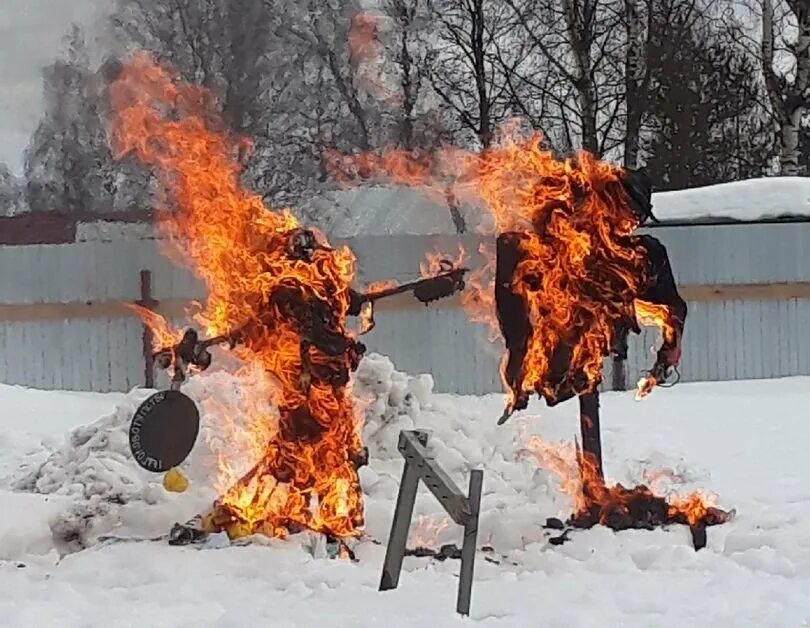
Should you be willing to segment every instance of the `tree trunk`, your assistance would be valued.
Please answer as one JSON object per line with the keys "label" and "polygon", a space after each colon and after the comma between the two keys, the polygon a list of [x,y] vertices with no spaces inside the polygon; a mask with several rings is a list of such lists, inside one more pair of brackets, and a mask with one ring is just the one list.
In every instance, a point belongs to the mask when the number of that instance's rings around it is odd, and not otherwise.
{"label": "tree trunk", "polygon": [[471,36],[472,51],[474,62],[474,72],[478,99],[479,117],[479,137],[484,150],[490,146],[493,132],[491,120],[490,104],[487,91],[487,77],[485,61],[484,21],[483,0],[474,0],[472,8]]}
{"label": "tree trunk", "polygon": [[597,127],[596,98],[592,69],[591,48],[593,41],[593,21],[595,6],[594,0],[584,0],[580,3],[569,0],[565,0],[563,5],[570,42],[574,55],[576,66],[576,79],[574,84],[580,109],[581,121],[582,148],[595,155],[600,156]]}
{"label": "tree trunk", "polygon": [[626,123],[624,149],[624,166],[629,169],[637,168],[640,148],[640,135],[645,97],[644,77],[646,61],[643,57],[643,47],[641,39],[641,23],[636,0],[625,0],[625,22],[627,37],[627,46],[625,62],[625,89]]}
{"label": "tree trunk", "polygon": [[780,136],[780,168],[782,176],[799,176],[800,153],[799,146],[801,120],[803,112],[803,108],[798,108],[785,118],[781,125]]}
{"label": "tree trunk", "polygon": [[800,156],[799,142],[802,119],[810,109],[810,9],[806,1],[794,0],[788,4],[796,17],[798,29],[795,45],[791,46],[792,51],[796,59],[796,76],[793,88],[793,93],[786,99],[786,120],[783,124],[781,135],[781,152],[782,174],[794,176],[800,174]]}
{"label": "tree trunk", "polygon": [[795,42],[788,45],[788,50],[794,57],[796,64],[796,74],[792,82],[784,76],[778,73],[774,66],[775,60],[775,29],[773,0],[762,0],[761,62],[767,91],[773,112],[775,130],[778,134],[780,150],[780,171],[782,175],[794,176],[799,174],[800,153],[799,142],[802,118],[810,109],[810,9],[804,0],[787,0],[788,6],[795,17],[798,27],[798,32]]}

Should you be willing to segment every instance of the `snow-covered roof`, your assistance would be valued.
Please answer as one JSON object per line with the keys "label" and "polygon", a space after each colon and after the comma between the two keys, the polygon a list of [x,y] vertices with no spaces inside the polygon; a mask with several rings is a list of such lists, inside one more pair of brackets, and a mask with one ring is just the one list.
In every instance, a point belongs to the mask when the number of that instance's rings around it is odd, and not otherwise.
{"label": "snow-covered roof", "polygon": [[653,195],[653,213],[660,221],[673,222],[705,221],[710,220],[747,222],[783,218],[810,218],[810,177],[775,177],[747,180],[684,190],[657,193]]}
{"label": "snow-covered roof", "polygon": [[416,189],[403,187],[364,186],[335,192],[319,202],[323,210],[317,213],[317,225],[331,236],[341,238],[363,235],[427,235],[456,233],[448,207],[434,198]]}
{"label": "snow-covered roof", "polygon": [[[685,190],[654,193],[653,198],[653,213],[662,222],[717,222],[738,221],[745,222],[783,218],[810,218],[810,178],[794,177],[776,177],[741,181]],[[339,191],[326,200],[318,218],[319,225],[333,237],[349,237],[361,235],[448,235],[456,233],[446,204],[416,189],[390,186],[368,186]],[[483,218],[473,208],[465,207],[463,212],[471,229]]]}

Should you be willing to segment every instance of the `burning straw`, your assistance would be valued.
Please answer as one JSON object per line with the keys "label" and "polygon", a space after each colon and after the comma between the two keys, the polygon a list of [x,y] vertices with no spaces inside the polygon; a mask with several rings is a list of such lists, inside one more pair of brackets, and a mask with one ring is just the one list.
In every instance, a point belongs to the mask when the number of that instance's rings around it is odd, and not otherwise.
{"label": "burning straw", "polygon": [[[142,54],[125,66],[112,88],[111,143],[118,157],[133,153],[158,176],[164,196],[164,209],[159,212],[158,228],[168,239],[168,254],[189,266],[206,284],[208,299],[195,319],[209,336],[238,334],[240,345],[234,350],[248,372],[255,366],[272,375],[272,390],[245,388],[244,393],[252,398],[251,413],[258,417],[246,457],[256,463],[246,476],[238,477],[234,469],[241,461],[220,459],[217,486],[223,495],[211,517],[235,536],[260,531],[277,537],[304,528],[342,537],[357,535],[363,524],[363,505],[356,469],[365,456],[348,386],[349,374],[363,351],[346,333],[345,320],[350,303],[349,285],[355,274],[355,259],[348,247],[331,248],[319,233],[312,242],[289,211],[268,211],[259,196],[240,187],[240,156],[248,143],[225,132],[205,90],[181,81]],[[314,300],[325,304],[317,337],[301,326],[300,313]],[[341,345],[337,351],[322,351],[326,336]],[[267,416],[267,395],[278,410],[278,416]],[[217,412],[228,432],[229,412]]]}

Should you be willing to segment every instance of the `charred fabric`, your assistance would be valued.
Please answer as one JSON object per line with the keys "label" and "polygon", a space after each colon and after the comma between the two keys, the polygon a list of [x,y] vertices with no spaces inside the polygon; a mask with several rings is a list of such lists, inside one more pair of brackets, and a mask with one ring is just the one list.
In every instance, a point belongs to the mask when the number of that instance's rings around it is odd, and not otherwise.
{"label": "charred fabric", "polygon": [[[300,361],[281,366],[298,368],[298,380],[304,395],[302,403],[280,407],[279,428],[262,459],[243,476],[231,490],[237,493],[255,481],[270,477],[274,483],[290,485],[295,493],[305,497],[318,491],[308,464],[300,465],[299,461],[308,459],[301,449],[311,447],[325,436],[324,420],[334,418],[316,416],[306,399],[313,388],[329,389],[339,402],[344,399],[351,372],[356,370],[366,350],[364,345],[345,329],[340,304],[323,297],[332,290],[317,291],[297,281],[275,290],[267,296],[265,314],[228,334],[201,341],[194,329],[188,329],[179,344],[157,352],[154,357],[161,368],[173,367],[174,389],[185,380],[188,366],[205,371],[213,361],[209,349],[215,344],[227,344],[232,348],[272,332],[279,323],[291,325],[300,337]],[[426,305],[463,290],[466,269],[441,261],[442,270],[433,276],[383,289],[361,292],[349,288],[348,316],[364,316],[363,333],[369,331],[373,325],[373,304],[380,299],[409,292],[420,302]],[[238,508],[230,507],[226,501],[218,501],[212,509],[172,528],[170,543],[176,545],[194,542],[211,533],[225,530],[239,534],[253,533],[267,523],[264,519],[246,519],[243,514],[262,504],[240,504]],[[291,260],[311,264],[318,263],[318,255],[329,255],[333,250],[320,242],[313,231],[299,228],[280,235],[277,244]],[[362,508],[347,509],[353,518],[350,522],[330,521],[325,525],[309,520],[304,503],[294,510],[298,518],[272,522],[275,533],[293,533],[309,528],[318,529],[337,542],[336,530],[357,530],[363,526]],[[353,494],[359,495],[359,482],[356,472],[368,462],[368,451],[357,438],[348,455]],[[267,498],[262,492],[254,492],[255,499]],[[334,520],[342,515],[334,512]]]}
{"label": "charred fabric", "polygon": [[[119,159],[132,154],[155,172],[171,209],[160,212],[158,225],[174,249],[206,283],[209,298],[195,319],[214,337],[202,341],[192,329],[180,336],[142,313],[145,321],[168,348],[157,353],[156,362],[172,369],[175,403],[188,370],[204,370],[211,364],[210,346],[227,342],[246,365],[257,366],[275,382],[267,404],[252,390],[255,414],[262,419],[248,429],[258,462],[240,478],[226,462],[220,465],[221,494],[211,509],[173,530],[170,542],[185,543],[214,531],[226,531],[231,538],[258,533],[279,537],[302,530],[312,530],[338,540],[360,536],[365,516],[357,469],[368,461],[348,384],[366,349],[356,337],[373,326],[373,302],[406,291],[425,304],[463,289],[466,270],[447,262],[431,277],[409,284],[362,293],[351,288],[356,261],[349,247],[331,247],[317,230],[302,229],[290,211],[269,212],[259,196],[239,185],[245,142],[226,133],[206,91],[177,78],[141,54],[121,70],[110,90],[112,103],[111,144]],[[604,356],[624,350],[617,341],[624,331],[640,332],[638,320],[660,325],[664,340],[655,365],[640,383],[640,395],[666,383],[678,364],[687,306],[678,295],[665,248],[655,238],[634,233],[651,215],[651,185],[643,173],[620,170],[583,153],[576,160],[556,161],[535,139],[459,159],[496,218],[498,232],[494,293],[498,320],[508,353],[502,374],[510,397],[501,424],[536,392],[551,406],[578,395],[581,408],[582,449],[578,461],[582,486],[570,524],[585,527],[599,523],[618,529],[686,521],[698,533],[708,525],[724,521],[727,515],[696,498],[686,503],[667,502],[643,488],[606,487],[602,468],[597,390]],[[150,397],[136,414],[138,443],[148,460],[148,435],[166,434],[165,421],[172,418]],[[193,447],[199,416],[188,421],[188,443],[154,468],[178,465]],[[347,316],[358,316],[362,324],[359,334],[347,328]]]}
{"label": "charred fabric", "polygon": [[[611,487],[605,485],[601,446],[598,386],[601,382],[601,371],[589,371],[586,338],[598,325],[597,315],[605,312],[612,323],[612,335],[602,338],[599,360],[612,353],[626,358],[626,346],[619,341],[629,331],[639,334],[639,310],[657,312],[663,338],[654,365],[639,384],[641,394],[646,394],[652,386],[664,384],[678,365],[688,306],[678,293],[666,248],[660,241],[649,235],[622,234],[618,239],[620,249],[603,248],[591,258],[584,281],[566,287],[574,294],[564,332],[543,345],[545,367],[533,370],[527,366],[531,359],[532,341],[547,332],[542,326],[547,314],[543,300],[548,298],[537,264],[530,264],[535,251],[529,242],[533,237],[549,241],[547,225],[538,219],[532,234],[520,232],[503,233],[497,238],[495,293],[496,311],[507,354],[501,372],[510,398],[499,424],[505,423],[513,412],[526,408],[531,393],[537,393],[550,408],[578,395],[580,407],[581,448],[577,449],[581,480],[582,502],[567,524],[578,529],[601,524],[616,530],[635,528],[648,529],[674,523],[690,525],[695,550],[706,544],[705,527],[725,522],[730,514],[698,502],[674,506],[645,486],[626,488],[619,484]],[[623,199],[639,225],[652,218],[651,185],[645,171],[625,171],[602,190],[575,188],[570,203],[574,207],[591,194]],[[621,257],[625,251],[635,251],[643,257],[641,277],[634,275],[631,260]],[[544,208],[537,215],[547,219],[554,208]],[[550,528],[559,527],[552,518]]]}

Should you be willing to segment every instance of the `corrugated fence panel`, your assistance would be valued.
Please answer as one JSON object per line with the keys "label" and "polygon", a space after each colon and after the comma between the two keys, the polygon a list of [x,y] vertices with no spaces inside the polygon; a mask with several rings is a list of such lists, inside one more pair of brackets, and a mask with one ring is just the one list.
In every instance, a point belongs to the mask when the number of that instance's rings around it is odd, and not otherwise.
{"label": "corrugated fence panel", "polygon": [[483,326],[471,324],[461,308],[421,308],[394,312],[379,312],[376,317],[377,325],[362,341],[370,350],[390,356],[399,369],[414,373],[432,373],[437,390],[468,394],[497,391],[501,388],[498,373],[500,343],[490,343],[487,338],[487,330]]}
{"label": "corrugated fence panel", "polygon": [[[153,296],[158,299],[203,299],[204,287],[188,269],[176,266],[161,254],[159,242],[143,240],[128,242],[90,242],[53,246],[0,247],[0,304],[26,304],[139,299],[141,269],[153,272]],[[681,372],[684,381],[777,377],[810,373],[810,299],[690,302]],[[98,318],[60,321],[0,322],[0,382],[39,387],[92,390],[126,390],[143,383],[142,327],[135,318]],[[810,223],[793,224],[700,226],[655,228],[649,231],[667,245],[679,284],[698,285],[810,281]],[[470,323],[463,312],[442,302],[426,308],[420,306],[396,311],[380,307],[375,330],[363,338],[370,350],[390,355],[399,368],[413,373],[432,372],[438,390],[462,393],[481,393],[501,390],[497,372],[502,344],[488,342],[486,327]],[[479,267],[483,259],[477,251],[482,239],[476,236],[384,236],[347,239],[358,259],[358,284],[387,278],[405,281],[416,278],[426,254],[440,252],[456,259],[462,243],[470,266]],[[640,336],[631,336],[627,369],[629,384],[652,363],[661,333],[647,328]],[[610,361],[606,362],[605,381],[610,382]],[[180,327],[188,321],[174,321]]]}
{"label": "corrugated fence panel", "polygon": [[135,300],[140,297],[140,270],[151,270],[153,275],[153,290],[155,298],[188,297],[201,298],[204,294],[203,286],[189,270],[178,267],[161,254],[156,243],[150,240],[129,242],[84,242],[62,245],[18,246],[0,247],[0,303],[57,303],[114,300],[122,299]]}
{"label": "corrugated fence panel", "polygon": [[133,319],[101,319],[0,323],[0,382],[49,389],[86,390],[100,392],[115,390],[125,391],[143,383],[143,367],[140,323]]}
{"label": "corrugated fence panel", "polygon": [[[791,299],[780,301],[723,301],[690,303],[684,342],[681,369],[682,381],[715,381],[782,377],[798,375],[810,375],[810,356],[805,348],[810,346],[810,299]],[[651,365],[654,359],[654,349],[660,345],[660,333],[653,329],[645,329],[642,335],[631,337],[628,372],[633,378]]]}
{"label": "corrugated fence panel", "polygon": [[667,247],[677,281],[681,284],[717,284],[810,281],[810,247],[805,243],[810,242],[810,223],[693,226],[652,228],[646,231],[663,242]]}

